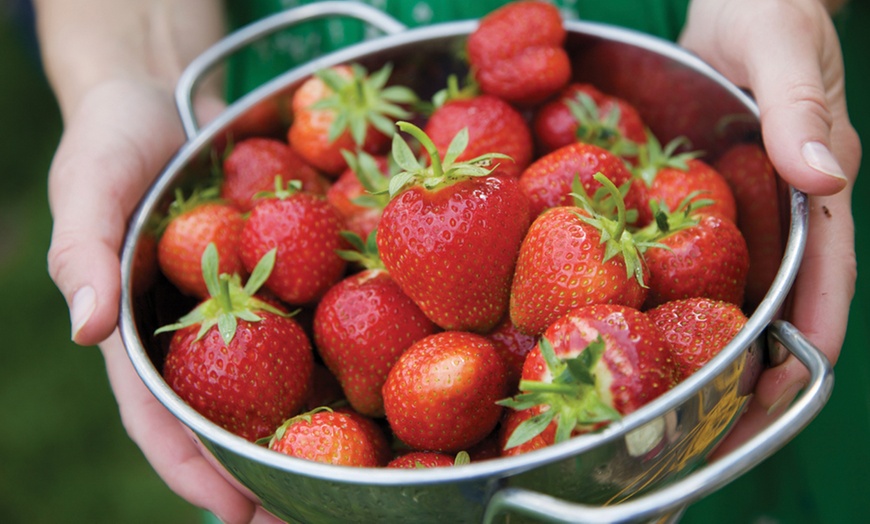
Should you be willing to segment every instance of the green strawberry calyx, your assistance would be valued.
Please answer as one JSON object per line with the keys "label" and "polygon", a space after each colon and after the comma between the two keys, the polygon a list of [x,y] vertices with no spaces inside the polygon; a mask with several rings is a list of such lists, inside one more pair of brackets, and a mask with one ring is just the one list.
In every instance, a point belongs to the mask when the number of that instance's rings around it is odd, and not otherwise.
{"label": "green strawberry calyx", "polygon": [[270,191],[263,191],[257,192],[254,196],[255,199],[276,198],[283,200],[291,197],[302,191],[303,186],[302,181],[294,179],[288,180],[285,185],[282,175],[276,175],[274,179],[274,189]]}
{"label": "green strawberry calyx", "polygon": [[176,188],[174,192],[175,197],[168,207],[166,215],[161,219],[153,224],[153,228],[155,235],[159,237],[170,223],[176,218],[192,210],[201,205],[221,201],[219,187],[215,185],[209,185],[204,187],[195,187],[189,196],[185,197],[184,192],[182,188]]}
{"label": "green strawberry calyx", "polygon": [[647,129],[647,143],[638,145],[638,159],[637,166],[633,169],[635,176],[644,181],[648,186],[652,186],[654,180],[659,171],[665,168],[673,168],[683,171],[689,171],[688,161],[703,156],[704,152],[699,150],[680,153],[676,152],[678,148],[691,145],[688,139],[684,135],[671,140],[663,149],[660,142],[651,131]]}
{"label": "green strawberry calyx", "polygon": [[347,250],[336,250],[336,252],[342,259],[360,264],[367,269],[385,269],[377,247],[377,229],[374,229],[367,237],[365,241],[356,233],[349,231],[343,231],[339,234],[350,244],[353,249]]}
{"label": "green strawberry calyx", "polygon": [[602,114],[601,110],[592,97],[585,93],[579,92],[572,98],[568,98],[565,102],[577,124],[577,128],[575,132],[578,141],[599,146],[618,156],[633,156],[638,154],[638,144],[632,140],[625,137],[619,129],[618,125],[621,117],[620,107],[615,103],[606,114]]}
{"label": "green strawberry calyx", "polygon": [[367,70],[359,64],[350,64],[351,72],[350,78],[342,75],[332,68],[325,68],[315,73],[331,90],[331,94],[312,104],[311,110],[330,110],[335,112],[336,117],[329,129],[328,138],[330,142],[334,141],[346,131],[349,131],[355,143],[361,146],[365,141],[366,133],[369,125],[388,136],[395,132],[394,119],[408,118],[410,114],[402,105],[417,103],[417,97],[412,89],[402,86],[386,86],[392,71],[392,65],[388,64],[379,70],[369,75]]}
{"label": "green strawberry calyx", "polygon": [[625,263],[627,278],[636,278],[640,285],[646,287],[643,274],[643,252],[650,247],[658,245],[654,240],[643,237],[638,237],[627,228],[627,220],[630,212],[626,209],[622,192],[603,174],[599,172],[592,177],[601,184],[603,190],[608,193],[613,204],[616,208],[616,219],[601,214],[595,207],[594,200],[601,200],[601,196],[597,195],[594,199],[590,198],[580,182],[575,183],[572,195],[575,199],[575,204],[586,213],[576,213],[578,218],[599,230],[600,234],[600,242],[605,245],[603,263],[620,254]]}
{"label": "green strawberry calyx", "polygon": [[464,87],[460,87],[458,78],[455,74],[451,74],[447,80],[447,84],[445,88],[435,93],[432,100],[432,104],[433,108],[438,108],[451,101],[458,100],[465,100],[473,98],[480,95],[481,91],[472,73],[470,71],[466,79]]}
{"label": "green strawberry calyx", "polygon": [[196,325],[200,325],[196,340],[201,339],[211,328],[216,326],[225,344],[229,345],[235,336],[239,319],[250,322],[257,322],[263,319],[256,312],[264,311],[281,316],[288,317],[292,315],[256,297],[255,294],[267,279],[275,263],[276,249],[267,252],[258,263],[243,287],[239,275],[218,274],[218,252],[214,243],[210,243],[204,251],[201,260],[203,276],[210,296],[190,312],[180,318],[178,322],[156,329],[155,334],[173,331]]}
{"label": "green strawberry calyx", "polygon": [[556,421],[555,442],[562,442],[570,438],[575,428],[595,425],[620,419],[621,415],[616,409],[602,400],[599,392],[595,370],[606,348],[606,344],[600,335],[574,357],[564,358],[557,357],[550,341],[545,336],[540,340],[538,346],[551,377],[549,381],[521,380],[519,386],[520,393],[514,397],[501,400],[497,404],[520,411],[540,406],[547,408],[519,424],[508,438],[505,449],[516,447],[541,434],[552,422]]}
{"label": "green strawberry calyx", "polygon": [[[373,156],[364,151],[360,150],[355,153],[342,149],[341,153],[349,167],[365,190],[365,194],[352,199],[353,204],[374,209],[384,209],[389,202],[389,176],[384,175]],[[390,177],[394,170],[394,162],[389,162]]]}
{"label": "green strawberry calyx", "polygon": [[487,153],[466,161],[455,160],[468,148],[469,134],[466,126],[454,136],[442,160],[435,145],[422,129],[408,122],[401,121],[396,123],[401,131],[406,132],[419,141],[430,157],[431,163],[427,166],[421,163],[403,138],[397,133],[393,136],[392,154],[396,162],[403,171],[396,174],[390,179],[389,192],[391,198],[409,186],[419,185],[428,190],[435,190],[471,178],[489,176],[495,168],[494,161],[500,159],[512,160],[510,156],[499,153]]}
{"label": "green strawberry calyx", "polygon": [[698,190],[692,192],[683,199],[674,211],[670,211],[665,203],[654,200],[650,201],[650,206],[655,220],[645,227],[635,232],[634,236],[637,240],[645,245],[653,245],[670,249],[667,245],[659,244],[660,241],[677,232],[696,226],[700,221],[701,216],[698,211],[714,203],[712,199],[697,198],[706,192]]}

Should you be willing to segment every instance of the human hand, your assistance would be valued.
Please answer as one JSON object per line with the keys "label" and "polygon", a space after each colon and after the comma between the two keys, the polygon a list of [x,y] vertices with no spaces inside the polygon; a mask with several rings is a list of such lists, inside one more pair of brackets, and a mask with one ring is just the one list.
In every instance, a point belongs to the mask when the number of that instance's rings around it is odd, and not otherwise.
{"label": "human hand", "polygon": [[[775,168],[784,179],[809,195],[809,228],[805,253],[786,308],[786,317],[834,363],[837,359],[845,336],[849,307],[854,294],[856,271],[851,204],[851,194],[860,162],[861,146],[846,109],[843,63],[838,36],[824,4],[817,0],[693,0],[680,42],[738,85],[749,89],[759,104],[764,145]],[[808,371],[791,355],[784,361],[766,370],[760,378],[749,409],[717,452],[722,454],[758,432],[778,415],[807,383]]]}
{"label": "human hand", "polygon": [[[193,504],[208,509],[225,522],[263,522],[276,521],[206,459],[179,421],[152,396],[134,371],[116,330],[120,289],[119,254],[129,216],[150,184],[185,140],[172,94],[181,66],[221,35],[220,19],[215,2],[144,2],[140,0],[40,0],[36,5],[43,60],[64,117],[64,131],[49,172],[49,202],[54,222],[48,260],[50,275],[69,304],[73,340],[80,345],[99,344],[125,428],[157,472],[172,490]],[[204,96],[197,103],[198,116],[204,123],[223,106],[216,96]]]}

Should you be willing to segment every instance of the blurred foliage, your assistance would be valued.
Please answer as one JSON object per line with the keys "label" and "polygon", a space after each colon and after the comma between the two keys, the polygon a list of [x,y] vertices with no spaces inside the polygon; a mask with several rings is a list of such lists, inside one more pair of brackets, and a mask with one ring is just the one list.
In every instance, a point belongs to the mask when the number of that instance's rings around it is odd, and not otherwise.
{"label": "blurred foliage", "polygon": [[46,193],[46,175],[60,135],[61,123],[57,107],[40,69],[27,17],[13,17],[6,3],[0,6],[0,60],[4,70],[0,78],[0,217],[0,312],[3,339],[0,351],[0,519],[4,524],[75,523],[188,523],[200,521],[200,512],[173,494],[157,476],[122,428],[98,348],[79,348],[69,341],[69,317],[62,297],[48,277],[45,264],[51,225]]}

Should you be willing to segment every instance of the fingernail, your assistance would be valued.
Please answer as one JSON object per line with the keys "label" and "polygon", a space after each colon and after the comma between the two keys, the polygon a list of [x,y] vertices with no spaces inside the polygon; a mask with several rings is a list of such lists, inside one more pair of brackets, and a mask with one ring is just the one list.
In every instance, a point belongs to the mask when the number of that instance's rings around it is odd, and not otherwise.
{"label": "fingernail", "polygon": [[96,305],[96,297],[94,289],[89,286],[84,286],[74,293],[70,310],[72,330],[71,339],[75,341],[79,332],[84,326],[92,315]]}
{"label": "fingernail", "polygon": [[819,142],[807,142],[802,147],[801,152],[805,162],[814,169],[826,175],[843,180],[847,179],[841,167],[828,148],[823,144]]}
{"label": "fingernail", "polygon": [[807,385],[803,383],[796,383],[789,386],[786,390],[770,407],[767,411],[768,415],[772,415],[777,414],[783,410],[791,403],[800,391]]}

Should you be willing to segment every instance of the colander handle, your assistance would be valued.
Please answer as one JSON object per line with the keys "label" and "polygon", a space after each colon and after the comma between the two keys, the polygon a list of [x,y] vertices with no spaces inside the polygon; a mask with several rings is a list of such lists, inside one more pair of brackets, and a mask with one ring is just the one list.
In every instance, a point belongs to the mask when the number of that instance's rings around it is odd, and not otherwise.
{"label": "colander handle", "polygon": [[768,326],[769,333],[810,370],[810,383],[788,409],[769,426],[731,452],[676,482],[656,491],[622,503],[609,506],[593,506],[569,502],[530,490],[509,487],[496,492],[487,506],[483,521],[490,522],[501,513],[511,511],[549,522],[584,523],[621,523],[647,521],[678,512],[687,505],[698,500],[724,486],[766,459],[781,448],[806,427],[825,405],[833,388],[833,369],[825,355],[811,343],[790,323],[779,320]]}
{"label": "colander handle", "polygon": [[175,100],[187,139],[191,139],[197,135],[199,126],[193,110],[193,95],[195,89],[205,74],[232,54],[246,46],[275,32],[307,21],[326,17],[343,16],[358,19],[387,34],[393,34],[405,31],[408,27],[381,11],[364,3],[343,1],[325,1],[305,5],[280,12],[246,26],[228,35],[209,48],[192,61],[180,75],[175,91]]}

